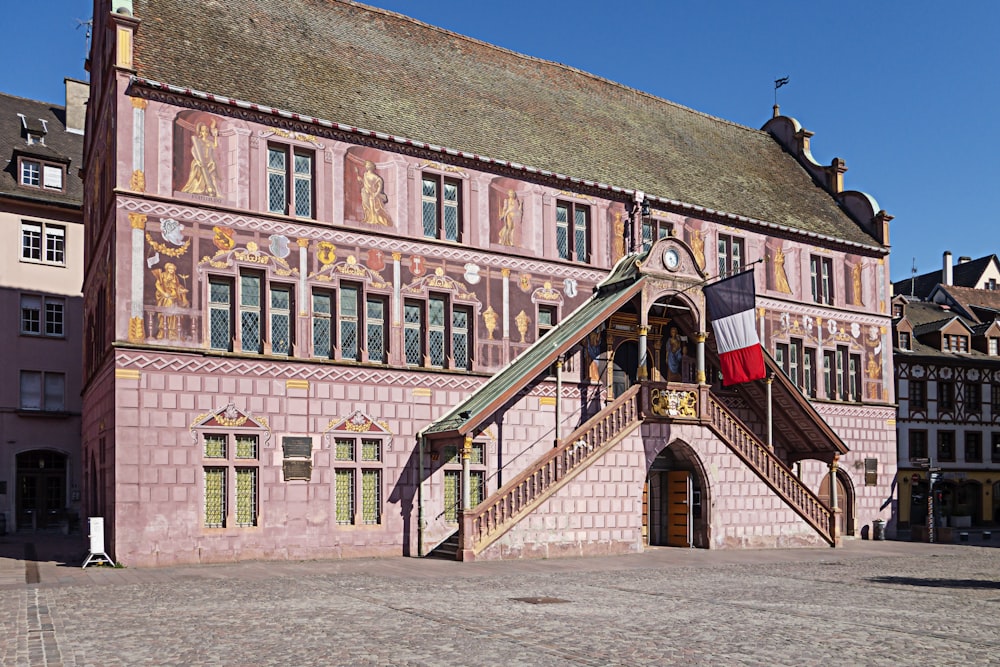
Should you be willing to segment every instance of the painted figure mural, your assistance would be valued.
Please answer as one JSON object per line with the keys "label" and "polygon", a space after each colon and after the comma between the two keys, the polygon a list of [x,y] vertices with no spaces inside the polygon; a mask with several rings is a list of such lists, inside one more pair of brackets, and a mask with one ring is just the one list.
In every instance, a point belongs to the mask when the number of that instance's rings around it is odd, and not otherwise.
{"label": "painted figure mural", "polygon": [[[162,269],[153,269],[152,273],[156,276],[155,288],[156,298],[156,305],[161,308],[186,308],[189,304],[187,295],[189,291],[182,282],[188,277],[177,273],[175,264],[167,261]],[[165,312],[159,312],[156,339],[180,340],[179,324],[180,315]]]}
{"label": "painted figure mural", "polygon": [[502,245],[509,246],[514,246],[515,231],[520,225],[523,213],[523,202],[517,199],[515,191],[511,189],[507,191],[507,196],[501,204],[499,212],[499,218],[501,225],[498,238],[498,242]]}
{"label": "painted figure mural", "polygon": [[215,151],[218,147],[218,129],[214,119],[211,124],[211,129],[202,122],[198,123],[196,133],[192,138],[191,158],[188,180],[182,189],[183,193],[206,195],[212,197],[218,197],[217,168],[215,157]]}
{"label": "painted figure mural", "polygon": [[361,185],[361,192],[362,206],[364,215],[363,222],[383,226],[392,226],[392,221],[385,208],[388,198],[384,191],[384,179],[375,172],[375,164],[371,161],[366,161],[364,174],[357,177]]}
{"label": "painted figure mural", "polygon": [[862,264],[860,261],[852,265],[851,271],[853,294],[853,301],[854,305],[864,306],[862,291]]}
{"label": "painted figure mural", "polygon": [[777,246],[774,256],[774,290],[788,294],[793,293],[790,287],[785,269],[785,255],[782,246]]}
{"label": "painted figure mural", "polygon": [[684,344],[680,337],[676,327],[671,327],[667,345],[667,358],[668,374],[667,381],[678,382],[683,380],[682,375],[682,362],[684,354]]}
{"label": "painted figure mural", "polygon": [[703,232],[699,229],[694,229],[691,233],[691,247],[699,269],[704,269],[705,265],[705,255],[704,251],[705,247]]}

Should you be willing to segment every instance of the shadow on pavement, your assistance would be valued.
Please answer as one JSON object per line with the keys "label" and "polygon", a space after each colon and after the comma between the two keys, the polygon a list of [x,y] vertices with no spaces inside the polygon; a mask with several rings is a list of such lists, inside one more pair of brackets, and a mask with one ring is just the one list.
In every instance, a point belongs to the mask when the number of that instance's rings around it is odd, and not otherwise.
{"label": "shadow on pavement", "polygon": [[993,589],[1000,590],[1000,581],[966,579],[922,578],[895,576],[882,576],[867,579],[874,583],[941,588],[972,589]]}

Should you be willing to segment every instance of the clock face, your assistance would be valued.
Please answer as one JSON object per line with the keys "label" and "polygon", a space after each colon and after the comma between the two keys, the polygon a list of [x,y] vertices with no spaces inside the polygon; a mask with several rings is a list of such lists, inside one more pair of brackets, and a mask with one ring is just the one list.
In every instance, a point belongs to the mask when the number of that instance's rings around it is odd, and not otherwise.
{"label": "clock face", "polygon": [[680,263],[680,257],[676,248],[668,248],[663,255],[663,262],[666,268],[670,270],[676,270]]}

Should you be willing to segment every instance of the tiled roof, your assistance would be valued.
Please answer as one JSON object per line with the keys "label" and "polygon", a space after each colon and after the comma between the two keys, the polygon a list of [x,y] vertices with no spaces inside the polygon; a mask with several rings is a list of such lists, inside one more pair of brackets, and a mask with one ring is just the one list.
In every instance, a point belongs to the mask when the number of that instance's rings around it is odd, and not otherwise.
{"label": "tiled roof", "polygon": [[566,66],[525,56],[395,14],[342,0],[247,0],[217,4],[212,12],[185,0],[134,0],[135,15],[141,22],[135,41],[135,67],[140,77],[294,112],[616,186],[879,248],[879,244],[838,207],[836,201],[767,133],[713,117]]}
{"label": "tiled roof", "polygon": [[945,286],[943,285],[939,288],[958,304],[969,310],[975,307],[996,311],[1000,311],[1000,290],[993,290],[977,289],[969,287],[951,286]]}
{"label": "tiled roof", "polygon": [[[912,294],[919,298],[927,298],[936,286],[943,282],[942,269],[926,273],[910,278],[894,282],[893,287],[894,294],[908,296]],[[979,287],[978,281],[991,262],[997,262],[997,255],[988,255],[983,257],[953,265],[952,273],[952,285],[971,288]]]}
{"label": "tiled roof", "polygon": [[[82,206],[83,183],[76,173],[82,163],[83,135],[67,132],[65,128],[65,109],[60,106],[0,93],[0,163],[4,167],[0,173],[0,196],[12,196],[32,199],[48,203],[78,207]],[[16,153],[35,156],[40,159],[69,164],[62,192],[18,186],[18,181]],[[28,145],[19,114],[23,114],[30,122],[37,124],[38,119],[46,120],[47,131],[44,137],[44,145],[38,144]]]}

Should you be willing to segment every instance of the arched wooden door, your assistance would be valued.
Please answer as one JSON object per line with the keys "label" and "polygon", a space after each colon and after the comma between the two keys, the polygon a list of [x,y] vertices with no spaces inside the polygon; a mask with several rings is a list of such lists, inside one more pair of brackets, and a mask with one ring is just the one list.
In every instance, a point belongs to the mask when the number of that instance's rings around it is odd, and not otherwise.
{"label": "arched wooden door", "polygon": [[[840,511],[837,516],[838,524],[838,534],[842,536],[855,534],[856,526],[853,495],[849,491],[849,486],[845,483],[840,474],[837,476],[837,504]],[[827,506],[831,505],[830,490],[830,475],[828,474],[823,478],[818,495],[819,499]]]}

